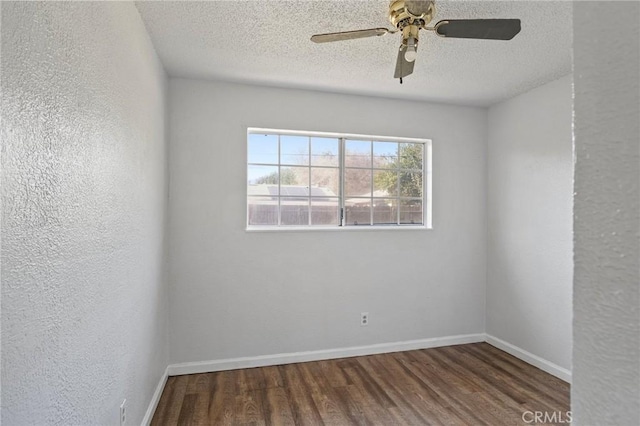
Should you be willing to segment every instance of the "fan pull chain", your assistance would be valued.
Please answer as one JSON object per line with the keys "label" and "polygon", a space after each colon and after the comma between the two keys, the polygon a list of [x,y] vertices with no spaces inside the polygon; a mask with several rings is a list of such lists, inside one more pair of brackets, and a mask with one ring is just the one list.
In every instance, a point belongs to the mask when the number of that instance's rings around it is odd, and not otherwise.
{"label": "fan pull chain", "polygon": [[400,84],[403,84],[403,79],[402,78],[398,79],[400,80]]}

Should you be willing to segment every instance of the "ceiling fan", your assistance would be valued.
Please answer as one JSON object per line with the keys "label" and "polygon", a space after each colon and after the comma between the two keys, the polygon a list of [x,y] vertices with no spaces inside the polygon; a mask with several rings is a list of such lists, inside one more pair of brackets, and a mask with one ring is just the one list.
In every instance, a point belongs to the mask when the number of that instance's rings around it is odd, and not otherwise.
{"label": "ceiling fan", "polygon": [[519,19],[483,19],[441,20],[432,27],[427,26],[432,20],[435,13],[435,0],[392,0],[389,7],[388,18],[395,29],[377,28],[312,35],[311,42],[322,43],[355,39],[383,35],[389,33],[402,32],[402,40],[399,50],[395,69],[394,78],[399,78],[401,84],[403,78],[413,73],[416,58],[420,30],[434,31],[437,36],[448,38],[457,38],[503,40],[510,40],[521,31],[521,23]]}

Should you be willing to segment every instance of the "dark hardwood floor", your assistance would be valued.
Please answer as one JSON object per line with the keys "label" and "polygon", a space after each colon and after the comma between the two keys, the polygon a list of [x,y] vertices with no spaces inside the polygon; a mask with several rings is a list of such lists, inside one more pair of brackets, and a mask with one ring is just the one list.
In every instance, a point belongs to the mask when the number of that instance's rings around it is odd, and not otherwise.
{"label": "dark hardwood floor", "polygon": [[[522,417],[524,412],[546,412],[551,416],[555,412],[559,424],[569,409],[569,384],[485,343],[463,345],[324,361],[169,377],[151,425],[425,425],[504,425],[527,424]],[[526,414],[525,421],[533,419],[534,414]]]}

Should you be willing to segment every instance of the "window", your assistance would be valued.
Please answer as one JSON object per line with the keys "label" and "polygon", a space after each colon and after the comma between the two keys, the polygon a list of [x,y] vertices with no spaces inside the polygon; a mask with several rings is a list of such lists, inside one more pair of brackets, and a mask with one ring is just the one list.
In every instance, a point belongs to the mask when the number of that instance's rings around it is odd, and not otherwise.
{"label": "window", "polygon": [[269,228],[273,229],[296,228],[398,227],[425,226],[425,216],[429,215],[428,190],[430,186],[430,140],[322,133],[311,133],[249,128],[248,132],[247,179],[247,229]]}

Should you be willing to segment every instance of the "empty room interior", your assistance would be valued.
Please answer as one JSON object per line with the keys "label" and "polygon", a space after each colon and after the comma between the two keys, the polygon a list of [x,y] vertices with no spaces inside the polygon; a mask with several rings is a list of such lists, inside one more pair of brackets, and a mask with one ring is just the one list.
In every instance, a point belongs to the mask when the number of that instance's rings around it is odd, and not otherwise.
{"label": "empty room interior", "polygon": [[633,1],[277,1],[1,2],[1,176],[0,423],[4,425],[525,425],[530,424],[639,425],[640,409],[640,3]]}

